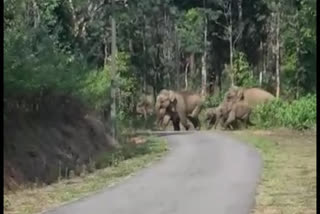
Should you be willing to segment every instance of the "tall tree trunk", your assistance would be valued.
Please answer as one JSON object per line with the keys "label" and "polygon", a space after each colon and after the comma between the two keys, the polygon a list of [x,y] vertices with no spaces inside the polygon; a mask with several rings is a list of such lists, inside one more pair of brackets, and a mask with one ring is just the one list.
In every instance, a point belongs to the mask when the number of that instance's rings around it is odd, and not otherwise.
{"label": "tall tree trunk", "polygon": [[[145,14],[143,17],[144,23],[142,35],[143,54],[143,57],[145,61],[146,59],[146,46],[145,41],[146,25],[146,19]],[[143,80],[142,79],[143,83],[143,89],[144,93],[146,93],[147,83],[147,69],[146,62],[143,62],[143,78],[142,76]]]}
{"label": "tall tree trunk", "polygon": [[238,0],[238,20],[240,24],[242,21],[242,0]]}
{"label": "tall tree trunk", "polygon": [[300,60],[300,24],[298,19],[297,17],[296,32],[297,43],[296,46],[296,71],[297,69],[296,74],[296,91],[295,98],[298,99],[300,94],[299,92],[300,92],[301,75]]}
{"label": "tall tree trunk", "polygon": [[[201,92],[202,96],[206,96],[207,76],[207,67],[206,63],[207,51],[207,26],[207,18],[205,15],[204,20],[204,50],[201,61],[202,63],[201,73],[202,79],[202,83]],[[203,0],[203,7],[206,8],[206,0]]]}
{"label": "tall tree trunk", "polygon": [[278,10],[276,16],[276,24],[277,22],[276,29],[276,97],[279,98],[280,94],[280,4],[278,4]]}
{"label": "tall tree trunk", "polygon": [[179,90],[180,88],[180,74],[179,76],[180,72],[180,42],[178,38],[177,32],[175,31],[176,51],[176,56],[175,54],[176,60],[176,90]]}
{"label": "tall tree trunk", "polygon": [[[115,83],[116,67],[116,24],[114,14],[114,12],[111,17],[112,35],[112,47],[111,52],[112,52],[111,71],[111,95],[112,102],[111,109],[111,122],[112,124],[111,133],[114,138],[117,136],[116,129],[116,85]],[[114,0],[112,0],[112,6],[114,9]]]}
{"label": "tall tree trunk", "polygon": [[201,93],[204,97],[206,95],[206,91],[207,77],[207,67],[206,62],[207,52],[206,48],[207,38],[207,21],[205,18],[205,22],[204,37],[204,52],[202,56],[201,63],[202,61],[202,67],[201,71],[202,79],[202,88]]}

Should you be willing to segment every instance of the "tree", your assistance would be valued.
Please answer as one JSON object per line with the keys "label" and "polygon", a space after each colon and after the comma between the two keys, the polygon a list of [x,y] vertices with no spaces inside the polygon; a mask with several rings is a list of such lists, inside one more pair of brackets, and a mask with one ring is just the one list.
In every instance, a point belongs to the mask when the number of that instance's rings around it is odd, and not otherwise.
{"label": "tree", "polygon": [[[111,53],[112,51],[111,70],[111,94],[111,98],[112,102],[111,107],[111,114],[112,130],[112,136],[115,137],[116,137],[116,87],[115,81],[116,69],[116,24],[114,14],[114,12],[111,17],[112,35],[112,48]],[[112,0],[112,7],[114,7],[114,0]]]}
{"label": "tree", "polygon": [[[232,2],[233,1],[229,0],[228,1],[224,1],[220,3],[221,10],[220,12],[223,16],[223,21],[217,21],[216,24],[223,28],[224,31],[223,35],[221,35],[217,33],[213,33],[213,35],[218,37],[223,40],[227,40],[229,44],[229,55],[230,71],[231,86],[234,86],[234,65],[233,67],[234,50],[235,46],[241,37],[244,26],[243,22],[236,24],[234,24],[233,20],[234,18],[232,6]],[[241,15],[239,15],[239,20],[243,19],[242,18],[242,12],[241,10]]]}

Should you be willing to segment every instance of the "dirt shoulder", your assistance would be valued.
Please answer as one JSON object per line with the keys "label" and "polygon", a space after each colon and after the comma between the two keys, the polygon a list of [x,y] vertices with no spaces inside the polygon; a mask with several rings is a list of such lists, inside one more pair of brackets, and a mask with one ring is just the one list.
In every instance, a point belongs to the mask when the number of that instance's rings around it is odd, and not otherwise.
{"label": "dirt shoulder", "polygon": [[[47,186],[26,187],[14,192],[9,192],[4,195],[4,213],[9,214],[32,214],[39,213],[44,211],[84,197],[94,193],[114,184],[132,175],[136,171],[147,166],[154,161],[162,157],[168,149],[166,140],[152,137],[148,137],[147,142],[136,149],[140,149],[135,153],[142,153],[125,160],[119,159],[115,159],[120,154],[116,153],[111,157],[114,164],[112,166],[97,170],[95,172],[70,179],[66,179]],[[109,161],[110,159],[110,155],[103,159]]]}
{"label": "dirt shoulder", "polygon": [[300,132],[283,129],[282,130],[260,131],[237,131],[231,134],[255,146],[261,152],[264,162],[264,170],[261,182],[259,186],[256,201],[256,206],[252,213],[259,214],[316,214],[316,132],[312,131]]}

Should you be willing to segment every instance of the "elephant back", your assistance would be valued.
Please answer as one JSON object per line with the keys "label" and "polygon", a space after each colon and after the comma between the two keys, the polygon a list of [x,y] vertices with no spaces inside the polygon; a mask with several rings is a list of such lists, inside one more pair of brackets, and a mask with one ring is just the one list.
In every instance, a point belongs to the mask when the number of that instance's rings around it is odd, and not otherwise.
{"label": "elephant back", "polygon": [[260,104],[262,104],[272,100],[275,98],[272,94],[262,89],[258,88],[250,88],[244,90],[244,100],[250,105],[248,106],[254,107]]}
{"label": "elephant back", "polygon": [[182,92],[178,92],[183,98],[185,105],[186,110],[188,114],[193,112],[192,111],[198,106],[202,106],[203,102],[203,100],[199,94],[190,92],[188,91],[180,91]]}

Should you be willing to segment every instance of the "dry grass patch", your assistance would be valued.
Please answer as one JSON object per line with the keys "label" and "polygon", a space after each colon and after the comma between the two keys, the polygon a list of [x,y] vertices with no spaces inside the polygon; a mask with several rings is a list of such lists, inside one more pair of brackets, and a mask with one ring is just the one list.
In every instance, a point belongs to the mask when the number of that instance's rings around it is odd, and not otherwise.
{"label": "dry grass patch", "polygon": [[264,162],[264,169],[261,182],[258,188],[258,193],[256,201],[256,206],[252,213],[259,214],[316,214],[316,133],[312,131],[304,132],[299,132],[283,129],[282,130],[262,131],[240,131],[234,132],[235,135],[252,144],[261,152]]}

